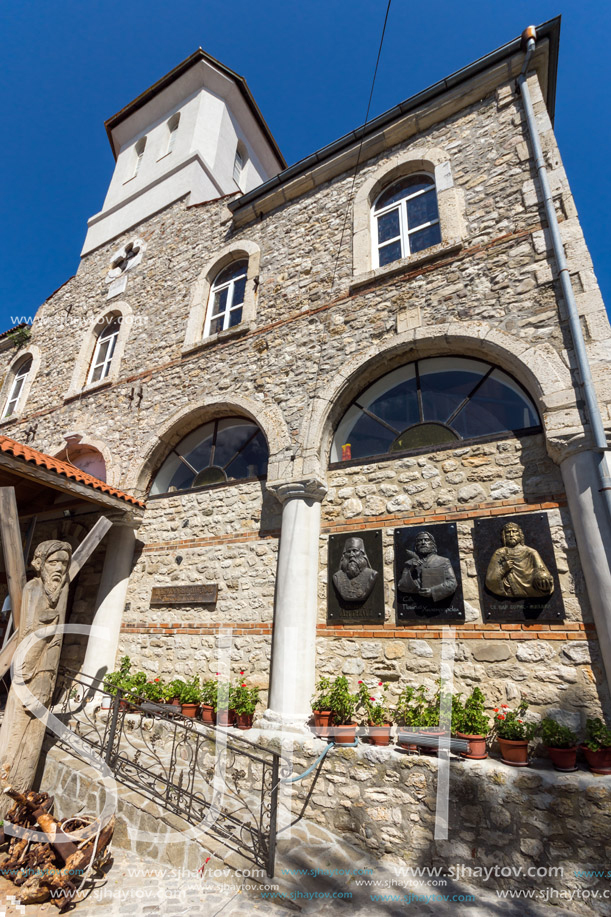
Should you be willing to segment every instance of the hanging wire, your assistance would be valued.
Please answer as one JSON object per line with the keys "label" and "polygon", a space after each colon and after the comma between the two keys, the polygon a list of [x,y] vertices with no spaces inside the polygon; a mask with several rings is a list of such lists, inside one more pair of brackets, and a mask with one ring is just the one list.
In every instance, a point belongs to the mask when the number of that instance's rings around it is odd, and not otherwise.
{"label": "hanging wire", "polygon": [[[365,137],[364,129],[359,145],[349,198],[347,203],[341,235],[334,266],[332,282],[332,289],[335,284],[336,274],[346,228],[351,203],[353,198],[356,179],[360,163],[361,155]],[[388,0],[386,12],[376,61],[371,87],[363,129],[368,122],[377,74],[384,40],[386,28],[392,0]]]}

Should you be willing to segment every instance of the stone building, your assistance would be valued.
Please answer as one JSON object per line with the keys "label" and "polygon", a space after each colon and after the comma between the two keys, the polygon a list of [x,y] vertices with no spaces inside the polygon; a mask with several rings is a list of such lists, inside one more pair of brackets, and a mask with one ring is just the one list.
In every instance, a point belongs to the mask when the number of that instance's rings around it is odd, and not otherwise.
{"label": "stone building", "polygon": [[[268,723],[304,723],[317,674],[344,672],[352,680],[389,681],[395,694],[405,682],[435,684],[445,626],[455,629],[454,684],[462,690],[481,685],[491,705],[523,698],[539,712],[562,709],[573,723],[610,710],[611,636],[609,617],[611,531],[600,429],[611,424],[611,332],[552,127],[560,24],[556,19],[538,28],[534,51],[518,38],[288,168],[243,79],[199,50],[106,123],[116,166],[102,210],[90,219],[78,272],[40,306],[32,325],[1,336],[0,455],[38,467],[51,455],[63,477],[73,468],[145,504],[144,512],[122,514],[72,592],[70,620],[107,626],[108,642],[66,640],[64,658],[91,674],[104,674],[126,653],[151,675],[215,676],[219,650],[231,643],[232,666],[263,687]],[[349,538],[378,574],[370,596],[345,602],[333,583]],[[81,534],[91,526],[92,510],[50,502],[39,515],[37,536]],[[434,536],[434,556],[445,558],[451,584],[435,594],[439,575],[415,549],[420,530]],[[547,180],[568,267],[558,263],[545,204]],[[194,599],[193,586],[219,587],[216,599]],[[527,122],[525,91],[531,100],[538,142]],[[503,527],[511,521],[521,526],[513,545]],[[398,588],[407,567],[412,587]]]}

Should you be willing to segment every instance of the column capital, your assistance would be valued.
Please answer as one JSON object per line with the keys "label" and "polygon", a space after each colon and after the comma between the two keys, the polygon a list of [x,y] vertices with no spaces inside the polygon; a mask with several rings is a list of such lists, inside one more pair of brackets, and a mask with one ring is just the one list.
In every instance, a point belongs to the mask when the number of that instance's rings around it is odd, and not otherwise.
{"label": "column capital", "polygon": [[291,481],[273,481],[267,483],[267,488],[283,505],[287,500],[294,499],[300,499],[321,502],[324,498],[327,492],[327,485],[321,478],[315,477]]}
{"label": "column capital", "polygon": [[128,509],[123,513],[118,511],[102,512],[100,514],[107,517],[111,522],[113,527],[111,531],[126,528],[130,528],[136,531],[142,523],[143,519],[142,513],[135,513]]}

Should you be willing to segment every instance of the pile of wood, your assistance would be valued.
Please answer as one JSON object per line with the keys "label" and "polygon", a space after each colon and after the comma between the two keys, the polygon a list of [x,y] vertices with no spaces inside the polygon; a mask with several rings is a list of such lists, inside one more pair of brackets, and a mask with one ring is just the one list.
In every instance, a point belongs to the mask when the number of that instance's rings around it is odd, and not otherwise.
{"label": "pile of wood", "polygon": [[0,855],[0,876],[10,880],[18,889],[17,896],[21,904],[41,903],[51,900],[62,911],[75,901],[75,895],[89,864],[96,870],[108,859],[108,848],[114,829],[114,816],[100,829],[100,823],[74,817],[61,823],[51,814],[54,799],[45,793],[21,793],[9,786],[3,790],[15,803],[5,819],[13,825],[46,833],[45,841],[30,840],[26,837],[12,837],[7,853]]}

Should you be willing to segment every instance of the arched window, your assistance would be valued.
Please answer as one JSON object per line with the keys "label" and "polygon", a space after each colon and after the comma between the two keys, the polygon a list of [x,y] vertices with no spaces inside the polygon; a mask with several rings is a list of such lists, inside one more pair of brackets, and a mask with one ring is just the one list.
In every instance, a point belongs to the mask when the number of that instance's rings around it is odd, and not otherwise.
{"label": "arched window", "polygon": [[151,488],[151,495],[202,488],[240,480],[259,479],[266,475],[268,459],[268,446],[264,435],[255,423],[242,417],[233,416],[216,419],[196,429],[174,447],[156,475]]}
{"label": "arched window", "polygon": [[169,154],[174,149],[175,141],[176,143],[177,132],[180,120],[180,113],[177,113],[171,117],[168,122],[168,140],[166,154]]}
{"label": "arched window", "polygon": [[241,143],[239,143],[236,149],[233,171],[233,177],[234,181],[240,190],[243,190],[242,180],[247,159],[247,155],[245,150]]}
{"label": "arched window", "polygon": [[104,482],[107,480],[106,464],[103,456],[99,449],[91,445],[79,442],[80,437],[71,437],[68,441],[66,447],[56,456],[59,460],[64,461]]}
{"label": "arched window", "polygon": [[140,168],[146,145],[147,139],[146,137],[142,137],[135,145],[135,158],[134,169],[132,177],[135,178],[138,174]]}
{"label": "arched window", "polygon": [[4,408],[2,415],[2,419],[9,417],[16,413],[23,390],[28,376],[32,369],[33,359],[31,355],[27,355],[17,366]]}
{"label": "arched window", "polygon": [[87,384],[103,381],[109,374],[121,326],[120,316],[116,316],[105,319],[98,336],[87,378]]}
{"label": "arched window", "polygon": [[233,327],[241,322],[244,300],[248,267],[248,261],[244,259],[230,264],[219,273],[213,283],[211,288],[204,333],[204,338],[210,336]]}
{"label": "arched window", "polygon": [[364,390],[346,411],[337,428],[332,447],[331,461],[354,460],[424,449],[460,441],[500,435],[504,433],[539,429],[540,423],[535,406],[520,385],[505,372],[483,361],[458,357],[440,357],[416,361],[389,372]]}
{"label": "arched window", "polygon": [[373,234],[374,246],[374,265],[380,267],[423,250],[441,242],[441,235],[435,181],[432,176],[425,174],[410,174],[396,182],[382,192],[376,200],[373,209],[374,230]]}

